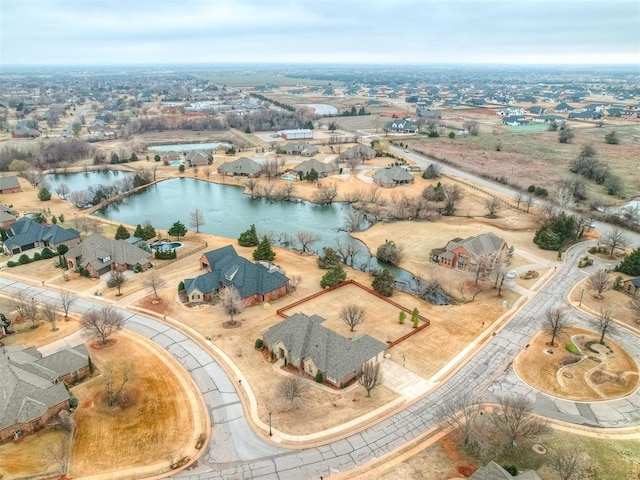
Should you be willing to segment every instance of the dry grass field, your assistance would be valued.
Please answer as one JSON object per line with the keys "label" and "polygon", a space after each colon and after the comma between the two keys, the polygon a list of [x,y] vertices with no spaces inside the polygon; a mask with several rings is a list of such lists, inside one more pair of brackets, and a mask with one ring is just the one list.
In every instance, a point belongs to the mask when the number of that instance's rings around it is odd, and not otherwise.
{"label": "dry grass field", "polygon": [[25,438],[19,442],[0,445],[0,477],[5,480],[21,479],[50,474],[54,478],[62,472],[61,467],[57,460],[64,461],[69,442],[69,434],[61,429],[54,429],[46,428]]}
{"label": "dry grass field", "polygon": [[108,408],[105,398],[105,388],[101,374],[73,388],[72,392],[79,400],[79,408],[74,414],[77,428],[73,443],[69,472],[69,477],[78,478],[99,472],[104,473],[120,470],[126,465],[130,468],[157,465],[157,474],[166,471],[170,461],[176,461],[191,451],[199,434],[203,433],[201,424],[196,422],[187,390],[192,387],[185,383],[173,372],[174,368],[161,357],[166,354],[131,335],[121,332],[115,337],[118,343],[107,348],[89,350],[98,369],[104,369],[107,364],[113,364],[122,369],[127,364],[133,368],[135,378],[124,388],[128,405]]}

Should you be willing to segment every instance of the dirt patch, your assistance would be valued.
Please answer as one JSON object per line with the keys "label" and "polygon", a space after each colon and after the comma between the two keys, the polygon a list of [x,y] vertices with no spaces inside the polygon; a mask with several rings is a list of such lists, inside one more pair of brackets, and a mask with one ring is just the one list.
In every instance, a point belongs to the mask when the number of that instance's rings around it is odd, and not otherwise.
{"label": "dirt patch", "polygon": [[[535,388],[552,395],[573,400],[586,401],[606,400],[623,396],[634,390],[638,383],[638,368],[634,361],[621,347],[610,340],[606,340],[606,346],[595,354],[588,349],[588,343],[598,339],[597,333],[571,327],[556,337],[557,347],[547,347],[548,335],[541,332],[534,337],[529,346],[516,357],[513,364],[516,371],[523,380]],[[579,354],[571,354],[565,346],[569,343],[574,344]]]}
{"label": "dirt patch", "polygon": [[116,338],[108,338],[105,343],[102,343],[98,341],[94,342],[90,344],[90,348],[94,350],[101,350],[109,348],[114,346],[118,343],[118,339]]}
{"label": "dirt patch", "polygon": [[130,400],[128,408],[117,407],[109,408],[104,400],[105,388],[102,375],[98,374],[93,378],[73,388],[72,392],[80,401],[80,408],[73,414],[77,427],[72,448],[72,454],[68,476],[76,478],[100,472],[105,473],[128,468],[160,464],[160,471],[165,471],[170,461],[176,461],[195,444],[194,437],[200,433],[199,426],[195,425],[186,388],[173,372],[171,367],[159,356],[158,352],[141,340],[124,332],[119,332],[118,342],[110,348],[92,351],[94,363],[99,371],[110,363],[121,366],[124,358],[131,365],[135,373],[135,378],[125,390]]}

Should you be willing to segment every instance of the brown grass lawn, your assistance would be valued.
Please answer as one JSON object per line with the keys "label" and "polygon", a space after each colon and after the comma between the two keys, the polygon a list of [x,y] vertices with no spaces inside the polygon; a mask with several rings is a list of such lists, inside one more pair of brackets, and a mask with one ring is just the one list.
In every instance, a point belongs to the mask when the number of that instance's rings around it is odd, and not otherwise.
{"label": "brown grass lawn", "polygon": [[[19,323],[13,323],[10,328],[14,329],[17,333],[5,337],[1,340],[8,345],[22,345],[28,347],[34,346],[39,347],[60,339],[65,337],[75,332],[80,328],[78,316],[70,315],[66,320],[62,314],[56,323],[57,331],[52,331],[50,323],[38,320],[36,329],[31,328],[32,322],[22,321]],[[9,318],[13,318],[10,314]]]}
{"label": "brown grass lawn", "polygon": [[[623,396],[634,390],[638,383],[638,367],[631,357],[617,344],[605,337],[605,345],[612,349],[612,353],[601,355],[595,354],[584,348],[584,341],[600,339],[598,333],[576,328],[570,328],[556,337],[556,348],[546,345],[550,338],[548,334],[538,333],[532,340],[529,347],[521,352],[514,360],[514,367],[519,376],[526,382],[542,391],[558,397],[582,401],[604,400]],[[578,359],[566,349],[565,345],[573,340],[589,358],[584,361],[565,368],[558,373],[564,360],[570,358]],[[591,358],[601,358],[604,361],[598,362]],[[553,354],[546,353],[551,350]],[[620,373],[622,377],[616,378]],[[593,348],[604,348],[597,346]]]}
{"label": "brown grass lawn", "polygon": [[17,479],[46,474],[55,474],[60,472],[60,466],[52,456],[46,450],[50,448],[55,452],[66,451],[69,440],[69,434],[61,429],[54,430],[50,428],[46,428],[25,438],[19,442],[0,445],[0,475],[3,480]]}
{"label": "brown grass lawn", "polygon": [[105,392],[101,375],[97,376],[73,388],[72,393],[79,398],[80,405],[74,416],[77,428],[73,443],[69,477],[77,478],[91,474],[120,470],[124,467],[136,467],[160,464],[166,468],[170,459],[178,459],[195,445],[195,439],[202,431],[200,425],[194,424],[194,415],[189,405],[187,390],[192,385],[182,382],[173,371],[175,369],[164,361],[160,350],[129,334],[122,332],[116,336],[117,343],[111,347],[90,351],[98,370],[108,363],[122,366],[125,362],[133,366],[136,377],[127,387],[126,393],[130,406],[109,408],[105,402]]}

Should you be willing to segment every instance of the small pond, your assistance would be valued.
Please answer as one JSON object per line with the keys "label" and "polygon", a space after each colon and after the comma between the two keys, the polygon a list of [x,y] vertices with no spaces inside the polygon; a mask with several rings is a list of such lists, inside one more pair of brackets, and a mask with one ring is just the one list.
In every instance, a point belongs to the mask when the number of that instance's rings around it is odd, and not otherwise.
{"label": "small pond", "polygon": [[58,186],[62,183],[66,184],[70,192],[86,190],[91,186],[102,185],[106,186],[113,184],[116,180],[121,180],[127,176],[135,175],[131,172],[120,170],[95,170],[86,172],[61,174],[49,174],[45,176],[45,180],[51,186],[50,190],[54,195]]}
{"label": "small pond", "polygon": [[230,147],[231,145],[226,143],[220,142],[213,142],[211,143],[202,143],[180,144],[175,144],[159,145],[148,147],[148,151],[161,152],[175,151],[178,152],[186,152],[194,150],[212,150],[218,148],[219,146]]}
{"label": "small pond", "polygon": [[304,106],[312,108],[315,110],[315,114],[320,115],[334,115],[338,113],[338,109],[332,105],[326,104],[303,104]]}

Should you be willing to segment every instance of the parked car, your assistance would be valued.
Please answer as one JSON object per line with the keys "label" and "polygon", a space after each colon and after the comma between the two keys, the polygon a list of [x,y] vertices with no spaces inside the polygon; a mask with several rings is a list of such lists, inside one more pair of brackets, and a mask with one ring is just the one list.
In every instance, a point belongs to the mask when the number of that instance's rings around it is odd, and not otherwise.
{"label": "parked car", "polygon": [[516,278],[517,274],[518,273],[514,270],[509,270],[505,276],[508,279],[512,279]]}

